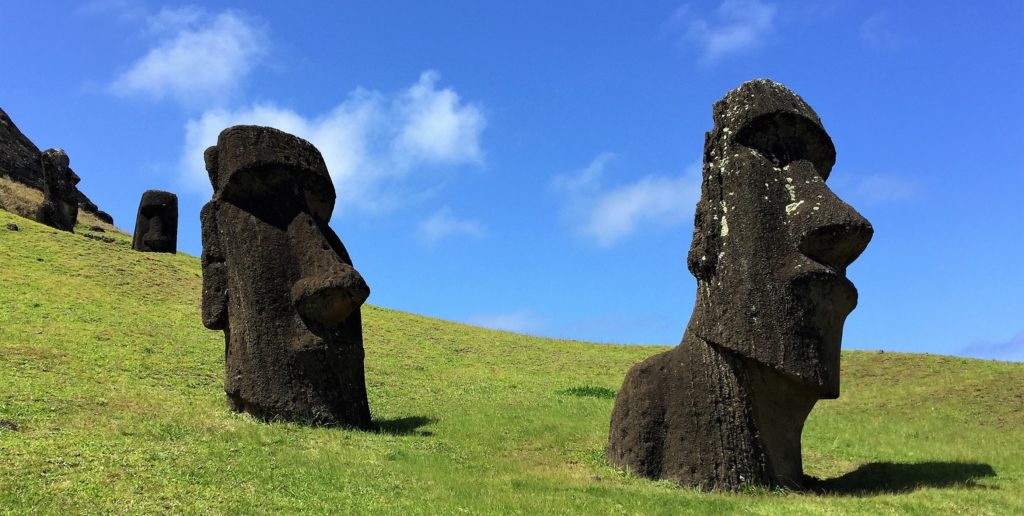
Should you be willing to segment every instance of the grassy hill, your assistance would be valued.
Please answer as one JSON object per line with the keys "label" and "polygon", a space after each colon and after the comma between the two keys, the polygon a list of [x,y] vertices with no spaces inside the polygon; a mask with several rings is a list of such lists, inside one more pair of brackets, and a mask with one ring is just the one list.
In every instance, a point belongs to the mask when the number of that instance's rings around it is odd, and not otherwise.
{"label": "grassy hill", "polygon": [[806,472],[824,479],[817,494],[752,489],[739,494],[703,493],[633,477],[606,464],[601,457],[614,393],[630,365],[663,348],[605,345],[535,338],[467,326],[371,306],[364,308],[367,380],[377,433],[259,422],[226,410],[222,389],[223,335],[203,328],[199,320],[200,268],[195,256],[132,253],[126,235],[80,228],[77,234],[62,233],[0,210],[0,512],[433,513],[682,513],[737,512],[759,514],[844,513],[919,513],[1024,514],[1024,365],[938,356],[849,351],[843,354],[843,396],[819,403],[808,420],[803,445]]}

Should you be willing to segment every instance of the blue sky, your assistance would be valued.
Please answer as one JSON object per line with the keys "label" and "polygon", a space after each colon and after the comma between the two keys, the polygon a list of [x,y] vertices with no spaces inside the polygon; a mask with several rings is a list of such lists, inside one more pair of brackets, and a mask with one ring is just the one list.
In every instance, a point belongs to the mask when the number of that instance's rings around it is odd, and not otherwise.
{"label": "blue sky", "polygon": [[200,154],[222,128],[241,122],[273,125],[309,139],[323,151],[340,196],[332,222],[373,291],[370,303],[442,318],[540,335],[602,342],[675,344],[693,308],[695,282],[686,269],[704,131],[711,128],[711,104],[743,81],[764,76],[788,85],[815,107],[836,145],[839,159],[828,183],[875,225],[875,239],[848,273],[860,290],[860,305],[847,321],[843,346],[1024,360],[1024,277],[1020,266],[1024,243],[1024,124],[1024,3],[836,1],[578,2],[217,2],[190,4],[128,1],[9,3],[0,12],[0,105],[38,146],[66,148],[85,192],[124,228],[132,228],[140,193],[151,188],[176,191],[181,201],[180,249],[200,253],[198,210],[211,196]]}

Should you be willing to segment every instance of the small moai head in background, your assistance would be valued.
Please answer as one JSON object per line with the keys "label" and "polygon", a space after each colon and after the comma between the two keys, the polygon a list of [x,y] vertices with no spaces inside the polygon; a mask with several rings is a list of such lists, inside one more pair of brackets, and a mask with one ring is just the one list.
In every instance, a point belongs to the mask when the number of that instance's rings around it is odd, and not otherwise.
{"label": "small moai head in background", "polygon": [[37,212],[37,221],[60,230],[73,232],[74,226],[77,220],[78,206],[72,197],[75,185],[81,180],[69,168],[70,160],[64,150],[57,148],[50,148],[40,154],[40,163],[42,170],[44,199]]}
{"label": "small moai head in background", "polygon": [[270,127],[237,126],[222,130],[216,146],[208,148],[204,157],[214,190],[213,199],[202,209],[203,247],[203,322],[208,328],[226,330],[226,391],[231,408],[260,417],[359,427],[368,427],[370,416],[365,388],[360,307],[369,295],[369,288],[354,267],[342,242],[328,225],[335,200],[335,190],[320,152],[309,142]]}
{"label": "small moai head in background", "polygon": [[137,251],[148,252],[176,253],[178,214],[178,199],[174,193],[156,190],[147,190],[142,196],[140,201],[132,244],[132,248]]}
{"label": "small moai head in background", "polygon": [[705,138],[702,195],[696,209],[694,234],[687,265],[699,282],[693,326],[700,337],[797,379],[823,399],[839,396],[840,344],[844,320],[857,304],[857,291],[846,277],[846,268],[865,250],[874,229],[859,213],[836,196],[825,184],[836,158],[834,146],[815,112],[799,96],[779,83],[754,79],[731,91],[713,107],[715,125]]}

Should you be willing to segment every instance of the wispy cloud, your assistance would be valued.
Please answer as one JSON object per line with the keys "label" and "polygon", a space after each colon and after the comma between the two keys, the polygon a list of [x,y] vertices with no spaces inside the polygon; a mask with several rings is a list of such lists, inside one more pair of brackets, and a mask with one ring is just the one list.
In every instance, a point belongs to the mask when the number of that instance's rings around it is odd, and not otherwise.
{"label": "wispy cloud", "polygon": [[564,213],[578,233],[604,247],[609,247],[629,236],[645,225],[668,227],[684,223],[691,220],[695,204],[700,194],[701,173],[699,164],[690,165],[683,173],[674,176],[654,175],[643,176],[635,182],[609,187],[604,186],[604,170],[615,155],[608,153],[601,153],[585,167],[573,173],[556,176],[552,182],[553,189],[563,196]]}
{"label": "wispy cloud", "polygon": [[145,36],[155,41],[147,52],[113,80],[108,87],[110,92],[119,96],[141,96],[159,100],[170,96],[187,105],[194,105],[213,100],[223,100],[237,91],[268,50],[266,25],[240,11],[230,10],[212,14],[198,6],[163,8],[157,14],[146,17]]}
{"label": "wispy cloud", "polygon": [[860,35],[863,41],[871,48],[878,49],[894,48],[902,45],[902,38],[897,33],[892,30],[888,15],[886,11],[880,11],[867,19],[861,24],[860,31]]}
{"label": "wispy cloud", "polygon": [[447,237],[462,235],[478,238],[485,236],[486,232],[483,224],[476,220],[459,218],[454,215],[450,207],[444,206],[429,217],[420,222],[418,230],[420,237],[428,243],[433,244]]}
{"label": "wispy cloud", "polygon": [[537,334],[547,327],[547,322],[541,317],[528,308],[521,310],[503,313],[481,314],[467,318],[466,323],[471,325],[494,329],[526,334]]}
{"label": "wispy cloud", "polygon": [[147,10],[145,5],[142,0],[90,0],[79,4],[75,11],[76,13],[90,15],[100,15],[113,16],[118,22],[134,22],[143,19],[147,16]]}
{"label": "wispy cloud", "polygon": [[868,174],[858,177],[854,174],[847,174],[843,173],[835,176],[829,180],[829,185],[841,197],[855,204],[864,203],[877,204],[898,203],[912,200],[920,196],[922,192],[922,187],[918,181],[899,174],[887,173]]}
{"label": "wispy cloud", "polygon": [[895,175],[876,174],[864,177],[855,186],[856,193],[867,200],[875,202],[889,202],[909,200],[915,197],[919,191],[919,184],[907,178]]}
{"label": "wispy cloud", "polygon": [[758,46],[773,32],[777,9],[775,5],[757,0],[723,0],[711,17],[701,17],[689,4],[679,7],[670,18],[669,25],[684,30],[684,38],[698,45],[701,49],[704,62],[713,63],[729,55],[738,53]]}
{"label": "wispy cloud", "polygon": [[1010,361],[1024,361],[1024,331],[1006,341],[1000,342],[978,342],[966,347],[961,350],[961,354],[968,356],[977,358],[992,359]]}
{"label": "wispy cloud", "polygon": [[331,173],[338,195],[339,210],[350,209],[377,213],[389,211],[429,192],[436,184],[424,184],[427,167],[481,164],[484,158],[479,138],[486,125],[485,115],[478,105],[464,103],[454,89],[438,87],[439,74],[426,70],[409,88],[392,95],[362,88],[355,89],[339,104],[326,113],[307,117],[292,110],[269,103],[260,103],[234,110],[212,109],[187,122],[185,140],[180,166],[180,173],[186,188],[206,195],[211,190],[203,161],[203,149],[216,143],[217,136],[226,126],[250,124],[271,126],[307,139],[321,151]]}

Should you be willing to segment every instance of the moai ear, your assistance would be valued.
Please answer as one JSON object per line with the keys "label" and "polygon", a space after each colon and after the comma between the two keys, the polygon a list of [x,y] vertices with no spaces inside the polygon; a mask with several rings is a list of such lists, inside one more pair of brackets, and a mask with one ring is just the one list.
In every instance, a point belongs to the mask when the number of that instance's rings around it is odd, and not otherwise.
{"label": "moai ear", "polygon": [[204,206],[201,211],[202,241],[203,248],[201,260],[203,277],[202,304],[201,308],[204,327],[213,330],[222,330],[226,328],[228,319],[228,291],[227,268],[219,237],[216,216],[217,201],[211,201]]}

